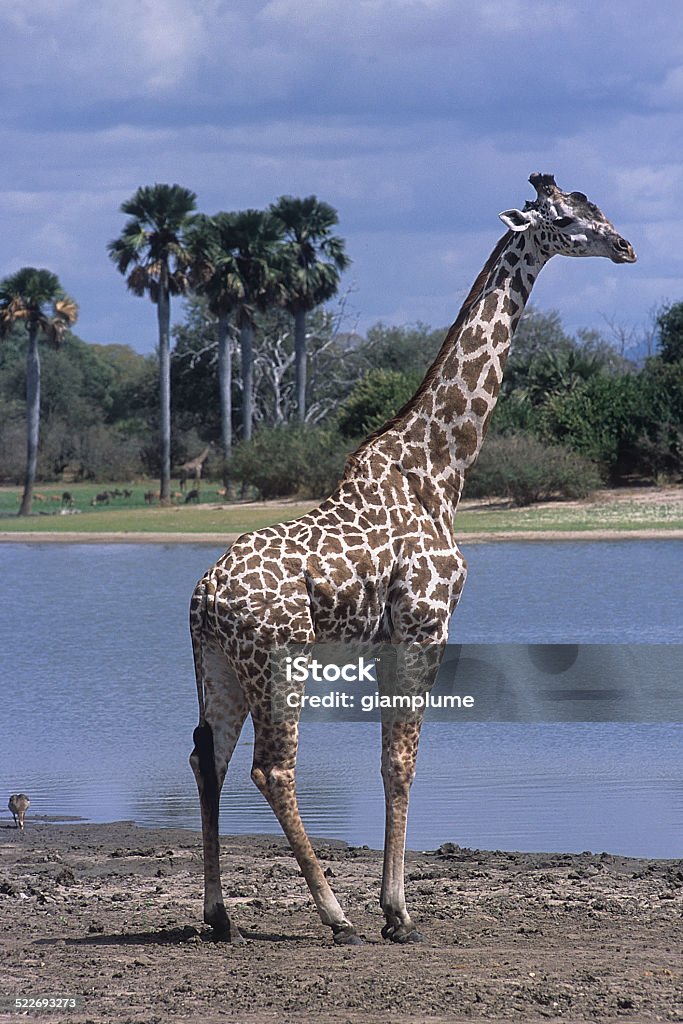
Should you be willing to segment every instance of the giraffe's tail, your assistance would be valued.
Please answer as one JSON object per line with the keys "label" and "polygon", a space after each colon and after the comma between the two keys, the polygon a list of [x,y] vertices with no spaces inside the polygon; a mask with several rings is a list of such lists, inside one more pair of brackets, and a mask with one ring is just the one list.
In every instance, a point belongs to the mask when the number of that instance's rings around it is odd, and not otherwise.
{"label": "giraffe's tail", "polygon": [[205,635],[207,627],[207,616],[209,603],[214,595],[210,579],[203,578],[196,586],[191,599],[189,612],[190,626],[190,631],[192,642],[196,682],[200,716],[200,722],[204,722],[205,716],[206,698],[204,680],[203,654]]}

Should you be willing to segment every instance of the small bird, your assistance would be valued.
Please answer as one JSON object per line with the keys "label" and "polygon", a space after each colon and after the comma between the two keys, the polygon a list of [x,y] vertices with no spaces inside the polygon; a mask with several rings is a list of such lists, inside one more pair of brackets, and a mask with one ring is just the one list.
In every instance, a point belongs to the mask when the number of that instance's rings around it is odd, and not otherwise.
{"label": "small bird", "polygon": [[12,794],[9,798],[8,807],[13,815],[15,825],[22,831],[24,831],[24,820],[26,812],[30,805],[29,797],[23,793],[18,794]]}

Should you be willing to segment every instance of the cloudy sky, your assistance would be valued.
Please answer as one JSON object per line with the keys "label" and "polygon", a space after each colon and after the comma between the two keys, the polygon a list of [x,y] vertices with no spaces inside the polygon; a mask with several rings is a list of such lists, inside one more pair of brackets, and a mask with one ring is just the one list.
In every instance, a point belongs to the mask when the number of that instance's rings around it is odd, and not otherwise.
{"label": "cloudy sky", "polygon": [[638,265],[616,266],[604,260],[552,260],[537,285],[533,299],[540,308],[557,308],[567,327],[645,324],[654,306],[683,298],[683,5],[673,0],[340,0],[37,0],[0,0],[0,85],[2,96],[0,183],[0,277],[28,264],[51,268],[82,307],[77,332],[87,341],[128,343],[145,353],[155,346],[155,320],[150,302],[130,296],[104,249],[124,224],[118,206],[142,184],[174,181],[196,191],[203,212],[265,206],[281,194],[316,195],[336,206],[353,265],[346,277],[350,329],[377,322],[448,324],[502,229],[496,214],[533,196],[527,178],[533,170],[554,173],[562,188],[587,192],[639,252]]}

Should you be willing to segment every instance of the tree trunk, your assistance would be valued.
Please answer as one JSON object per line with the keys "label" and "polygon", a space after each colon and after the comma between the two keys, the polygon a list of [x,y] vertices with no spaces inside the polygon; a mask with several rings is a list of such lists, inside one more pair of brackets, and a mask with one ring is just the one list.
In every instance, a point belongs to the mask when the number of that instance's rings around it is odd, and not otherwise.
{"label": "tree trunk", "polygon": [[297,408],[299,422],[305,422],[306,406],[307,365],[306,356],[306,311],[301,309],[296,312],[294,317],[295,335],[295,365]]}
{"label": "tree trunk", "polygon": [[27,449],[27,455],[24,488],[19,513],[20,517],[31,515],[34,485],[36,473],[39,438],[40,408],[40,361],[38,345],[38,326],[34,323],[30,323],[29,330],[26,369]]}
{"label": "tree trunk", "polygon": [[171,477],[171,398],[170,375],[170,300],[167,283],[161,278],[157,307],[159,338],[160,409],[160,504],[171,505],[170,487]]}
{"label": "tree trunk", "polygon": [[242,403],[243,440],[250,440],[252,436],[253,406],[253,326],[249,320],[245,318],[242,323],[240,329],[241,363],[243,388]]}
{"label": "tree trunk", "polygon": [[231,398],[232,376],[232,361],[231,340],[229,336],[229,322],[227,314],[220,314],[218,321],[218,354],[219,388],[221,416],[221,433],[223,456],[226,460],[230,457],[232,442],[232,402]]}

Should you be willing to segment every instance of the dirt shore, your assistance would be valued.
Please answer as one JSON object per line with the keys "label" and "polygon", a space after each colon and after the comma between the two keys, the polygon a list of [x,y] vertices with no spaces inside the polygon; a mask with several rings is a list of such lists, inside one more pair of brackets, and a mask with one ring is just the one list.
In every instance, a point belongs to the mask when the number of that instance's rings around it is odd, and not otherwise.
{"label": "dirt shore", "polygon": [[[683,529],[578,529],[490,530],[486,532],[463,531],[459,539],[461,544],[486,544],[490,542],[521,541],[525,542],[542,541],[658,541],[683,541]],[[0,531],[0,543],[11,544],[207,544],[218,547],[227,547],[239,538],[241,534],[144,534],[135,531],[104,534],[88,534],[84,532],[65,534],[42,534],[38,532]]]}
{"label": "dirt shore", "polygon": [[[0,543],[113,544],[119,543],[172,544],[203,544],[226,547],[233,543],[240,535],[236,533],[210,534],[119,532],[95,533],[89,532],[51,533],[0,531]],[[611,541],[618,540],[683,540],[683,530],[674,529],[636,529],[625,531],[604,529],[598,530],[536,530],[532,532],[515,531],[463,532],[458,539],[461,544],[497,542]]]}
{"label": "dirt shore", "polygon": [[[236,1024],[357,1024],[398,1019],[413,1024],[454,1024],[466,1021],[683,1021],[682,948],[683,862],[631,859],[605,854],[528,854],[464,850],[446,841],[439,851],[407,855],[407,894],[426,941],[403,947],[381,941],[378,901],[381,854],[323,839],[314,843],[332,884],[367,944],[352,948],[336,948],[319,920],[296,864],[284,842],[270,836],[222,839],[226,902],[247,939],[241,947],[214,943],[202,922],[201,836],[188,830],[143,830],[127,822],[108,825],[56,824],[29,818],[24,835],[5,823],[0,827],[0,995],[4,997],[78,997],[76,1009],[41,1011],[41,1020],[73,1022],[232,1022]],[[0,1012],[0,1020],[17,1020],[17,1016]]]}

